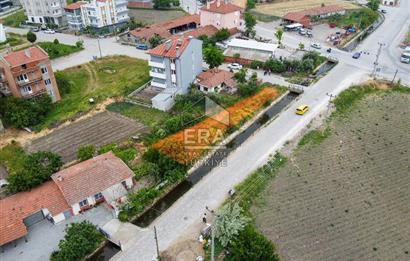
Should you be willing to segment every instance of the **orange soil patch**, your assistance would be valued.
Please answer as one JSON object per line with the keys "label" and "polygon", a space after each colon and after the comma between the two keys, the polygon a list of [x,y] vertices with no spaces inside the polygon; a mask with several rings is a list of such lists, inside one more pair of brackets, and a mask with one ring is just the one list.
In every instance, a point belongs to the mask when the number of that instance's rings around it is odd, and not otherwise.
{"label": "orange soil patch", "polygon": [[[256,94],[241,101],[223,111],[216,114],[196,124],[189,128],[182,130],[159,141],[153,145],[153,148],[165,154],[179,163],[186,165],[199,158],[211,145],[215,144],[221,140],[229,127],[236,126],[242,122],[243,120],[252,115],[269,101],[278,96],[278,91],[274,88],[269,87],[263,89]],[[223,123],[228,111],[229,115],[229,125]]]}

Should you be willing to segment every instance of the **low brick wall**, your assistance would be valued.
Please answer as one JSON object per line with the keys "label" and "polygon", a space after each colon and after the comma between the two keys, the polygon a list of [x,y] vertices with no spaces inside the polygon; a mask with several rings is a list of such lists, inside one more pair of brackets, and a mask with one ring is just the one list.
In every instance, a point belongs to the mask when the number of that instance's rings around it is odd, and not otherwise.
{"label": "low brick wall", "polygon": [[238,63],[245,66],[249,66],[252,62],[252,60],[241,58],[236,58],[228,56],[224,56],[224,61],[228,63]]}

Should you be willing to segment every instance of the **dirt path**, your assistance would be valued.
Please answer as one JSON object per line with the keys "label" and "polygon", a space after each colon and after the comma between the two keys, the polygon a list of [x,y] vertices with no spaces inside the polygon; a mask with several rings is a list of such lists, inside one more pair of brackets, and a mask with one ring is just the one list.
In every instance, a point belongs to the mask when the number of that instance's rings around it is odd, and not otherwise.
{"label": "dirt path", "polygon": [[98,78],[96,73],[93,67],[88,63],[83,65],[84,68],[88,73],[90,77],[89,80],[88,84],[89,90],[90,91],[98,88]]}

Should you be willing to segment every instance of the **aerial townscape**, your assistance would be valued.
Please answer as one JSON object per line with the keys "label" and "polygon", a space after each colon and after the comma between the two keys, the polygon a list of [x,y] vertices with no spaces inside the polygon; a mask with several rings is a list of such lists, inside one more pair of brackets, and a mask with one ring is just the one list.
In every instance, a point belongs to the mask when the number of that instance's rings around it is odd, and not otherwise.
{"label": "aerial townscape", "polygon": [[206,261],[269,261],[410,260],[410,0],[0,0],[0,261]]}

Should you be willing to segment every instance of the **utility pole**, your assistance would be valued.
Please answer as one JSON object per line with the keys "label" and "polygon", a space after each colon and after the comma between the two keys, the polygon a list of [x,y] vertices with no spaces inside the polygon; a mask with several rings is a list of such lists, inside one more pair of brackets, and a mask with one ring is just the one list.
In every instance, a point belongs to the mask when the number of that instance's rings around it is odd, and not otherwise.
{"label": "utility pole", "polygon": [[397,74],[398,73],[398,69],[396,69],[394,76],[391,82],[391,84],[393,84]]}
{"label": "utility pole", "polygon": [[159,250],[158,240],[156,226],[154,226],[154,232],[155,236],[154,236],[156,244],[157,258],[159,260],[161,260]]}
{"label": "utility pole", "polygon": [[336,97],[336,95],[333,95],[331,92],[330,94],[328,93],[325,94],[329,97],[329,101],[327,107],[328,108],[327,112],[329,112],[330,107],[332,98]]}
{"label": "utility pole", "polygon": [[211,227],[211,261],[214,261],[214,224],[212,224]]}
{"label": "utility pole", "polygon": [[97,37],[97,41],[99,50],[100,58],[102,58],[102,53],[100,44],[100,40],[98,36]]}
{"label": "utility pole", "polygon": [[382,48],[385,44],[378,42],[379,47],[376,55],[376,59],[374,63],[372,74],[371,76],[375,77],[376,71],[378,64],[379,57],[381,53],[381,50]]}

